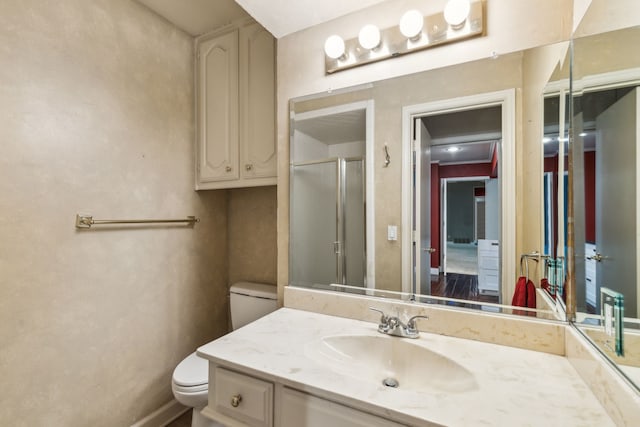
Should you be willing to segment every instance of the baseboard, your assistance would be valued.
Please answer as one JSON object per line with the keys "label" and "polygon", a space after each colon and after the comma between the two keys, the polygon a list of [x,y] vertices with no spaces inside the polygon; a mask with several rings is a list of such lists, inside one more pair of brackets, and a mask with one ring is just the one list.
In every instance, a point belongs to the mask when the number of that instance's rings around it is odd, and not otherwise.
{"label": "baseboard", "polygon": [[185,407],[174,399],[173,399],[144,418],[130,426],[133,427],[152,427],[165,426],[192,408]]}

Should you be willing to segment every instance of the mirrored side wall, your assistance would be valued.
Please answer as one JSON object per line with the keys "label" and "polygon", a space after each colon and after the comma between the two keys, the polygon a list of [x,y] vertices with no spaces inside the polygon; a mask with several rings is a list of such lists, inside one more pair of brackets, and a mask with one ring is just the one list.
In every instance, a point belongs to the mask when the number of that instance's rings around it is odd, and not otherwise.
{"label": "mirrored side wall", "polygon": [[[639,190],[640,138],[640,54],[637,48],[640,44],[640,26],[628,28],[574,39],[574,53],[572,107],[573,158],[572,167],[574,189],[575,233],[576,324],[595,345],[620,368],[627,378],[640,392],[640,324],[639,318],[640,278],[640,255],[638,234],[640,227]],[[616,337],[606,333],[604,325],[603,291],[607,289],[622,294],[624,301],[624,321],[616,323],[624,326],[623,354],[616,354]]]}

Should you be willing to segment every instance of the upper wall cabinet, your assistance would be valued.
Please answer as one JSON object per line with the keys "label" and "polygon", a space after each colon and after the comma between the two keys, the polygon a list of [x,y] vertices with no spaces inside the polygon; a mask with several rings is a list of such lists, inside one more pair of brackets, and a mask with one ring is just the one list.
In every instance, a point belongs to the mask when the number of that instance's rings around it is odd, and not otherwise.
{"label": "upper wall cabinet", "polygon": [[257,23],[250,22],[200,37],[196,43],[196,125],[197,129],[196,144],[196,190],[276,185],[275,94],[275,38]]}

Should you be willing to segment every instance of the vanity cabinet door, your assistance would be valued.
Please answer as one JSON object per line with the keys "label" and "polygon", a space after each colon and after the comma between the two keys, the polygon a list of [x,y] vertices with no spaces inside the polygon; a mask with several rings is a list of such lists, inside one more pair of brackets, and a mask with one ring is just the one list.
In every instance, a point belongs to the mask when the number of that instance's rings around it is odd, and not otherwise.
{"label": "vanity cabinet door", "polygon": [[298,427],[302,426],[309,427],[385,427],[404,426],[390,420],[376,416],[314,396],[284,387],[280,401],[280,427]]}
{"label": "vanity cabinet door", "polygon": [[216,411],[229,416],[250,426],[269,427],[273,426],[273,391],[274,387],[272,383],[255,378],[216,366],[214,375],[215,381],[213,396],[209,393],[209,398],[213,397],[214,401],[213,405],[209,403]]}

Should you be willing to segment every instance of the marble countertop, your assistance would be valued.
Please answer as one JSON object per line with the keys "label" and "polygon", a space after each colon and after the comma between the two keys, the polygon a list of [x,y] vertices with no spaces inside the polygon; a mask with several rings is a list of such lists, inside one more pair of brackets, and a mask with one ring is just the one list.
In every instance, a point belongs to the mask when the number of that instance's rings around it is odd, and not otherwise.
{"label": "marble countertop", "polygon": [[[209,360],[251,374],[382,416],[390,417],[399,422],[417,425],[432,423],[451,426],[489,425],[568,426],[614,426],[612,421],[591,391],[564,357],[544,353],[422,332],[420,338],[411,342],[444,356],[473,373],[476,385],[472,390],[460,392],[444,392],[436,390],[414,391],[384,387],[377,378],[358,379],[336,372],[304,354],[323,337],[338,335],[364,335],[379,336],[376,324],[287,308],[281,309],[199,348],[198,355]],[[430,368],[426,366],[415,366],[416,370]]]}

